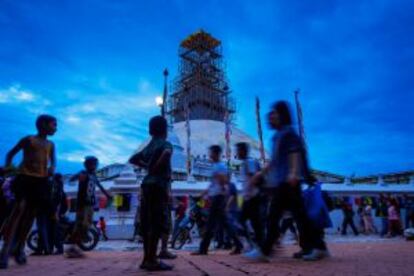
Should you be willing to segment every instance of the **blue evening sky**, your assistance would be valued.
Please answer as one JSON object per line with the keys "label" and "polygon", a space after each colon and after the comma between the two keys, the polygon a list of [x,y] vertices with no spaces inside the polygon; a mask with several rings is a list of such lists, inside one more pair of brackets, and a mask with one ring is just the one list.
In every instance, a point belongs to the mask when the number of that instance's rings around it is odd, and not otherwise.
{"label": "blue evening sky", "polygon": [[[414,169],[414,125],[413,121],[414,83],[414,2],[392,0],[319,1],[139,1],[75,0],[62,1],[0,0],[0,158],[23,136],[34,132],[34,121],[37,115],[45,112],[58,116],[59,130],[53,140],[57,147],[59,170],[65,173],[78,170],[83,156],[93,154],[98,156],[104,164],[124,162],[146,136],[147,120],[159,111],[154,102],[154,97],[161,94],[163,85],[162,71],[167,66],[170,72],[171,79],[177,76],[178,62],[178,45],[183,38],[201,28],[222,40],[228,80],[238,107],[237,126],[256,138],[256,127],[254,111],[254,96],[260,95],[263,114],[276,99],[293,100],[293,91],[299,87],[312,166],[317,169],[348,175],[355,173],[358,175]],[[266,128],[265,137],[268,142],[271,134]]]}

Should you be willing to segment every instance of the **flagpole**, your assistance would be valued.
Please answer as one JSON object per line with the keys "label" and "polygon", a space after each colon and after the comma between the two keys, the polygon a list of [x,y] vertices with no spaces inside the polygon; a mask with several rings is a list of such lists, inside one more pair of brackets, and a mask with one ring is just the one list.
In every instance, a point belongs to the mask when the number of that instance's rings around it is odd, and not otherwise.
{"label": "flagpole", "polygon": [[231,131],[230,127],[231,127],[230,115],[228,111],[226,111],[225,116],[225,133],[226,151],[226,157],[228,165],[230,168],[231,156],[231,148],[230,141]]}
{"label": "flagpole", "polygon": [[297,114],[298,126],[299,136],[303,139],[302,129],[301,128],[302,120],[299,109],[300,109],[299,101],[298,96],[300,90],[298,89],[294,91],[294,93],[296,109],[297,112],[295,113]]}
{"label": "flagpole", "polygon": [[260,156],[263,166],[265,163],[265,156],[263,140],[263,136],[261,120],[260,113],[260,101],[258,97],[256,95],[256,116],[257,128],[259,140],[259,146]]}
{"label": "flagpole", "polygon": [[192,169],[191,151],[191,137],[190,118],[190,109],[188,105],[187,105],[185,110],[186,120],[185,127],[186,125],[187,142],[186,146],[187,160],[187,179],[191,179],[190,178],[192,174]]}
{"label": "flagpole", "polygon": [[168,71],[166,67],[163,72],[164,78],[164,84],[163,99],[161,107],[161,116],[165,117],[166,113],[167,95],[167,80],[169,72]]}
{"label": "flagpole", "polygon": [[296,108],[297,112],[298,126],[299,135],[306,149],[306,140],[305,136],[303,119],[303,115],[299,99],[299,94],[300,90],[298,89],[294,91],[295,97]]}

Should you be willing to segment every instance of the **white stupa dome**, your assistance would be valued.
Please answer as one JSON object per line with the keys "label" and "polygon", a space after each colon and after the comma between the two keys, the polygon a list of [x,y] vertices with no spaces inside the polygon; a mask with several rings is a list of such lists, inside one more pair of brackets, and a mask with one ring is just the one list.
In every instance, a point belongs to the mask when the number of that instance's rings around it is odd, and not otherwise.
{"label": "white stupa dome", "polygon": [[[181,140],[176,134],[174,126],[170,126],[168,130],[168,135],[167,139],[173,146],[172,167],[173,171],[179,172],[183,173],[186,172],[186,160],[187,158],[185,154],[184,149],[182,145]],[[141,151],[150,141],[152,139],[148,138],[150,139],[145,140],[138,148],[137,152]]]}
{"label": "white stupa dome", "polygon": [[[190,120],[191,138],[190,136],[191,144],[191,155],[194,157],[198,156],[201,157],[208,154],[208,148],[212,145],[216,144],[221,146],[223,150],[223,154],[225,154],[226,141],[225,140],[225,123],[220,121],[206,120]],[[235,154],[234,145],[240,142],[247,142],[250,146],[250,153],[251,157],[259,159],[260,157],[259,143],[253,138],[241,130],[233,126],[231,128],[230,140],[232,155],[233,159]],[[187,143],[187,131],[185,122],[174,123],[174,132],[180,140],[181,145],[185,148]]]}
{"label": "white stupa dome", "polygon": [[[223,150],[223,155],[225,155],[225,149],[226,145],[225,138],[225,123],[219,121],[209,120],[191,120],[190,123],[191,134],[190,138],[191,142],[191,152],[192,158],[201,159],[208,158],[208,148],[212,145],[220,145]],[[172,167],[174,172],[186,172],[186,162],[187,158],[186,154],[187,136],[186,122],[180,122],[172,125],[169,129],[167,140],[172,143],[173,147]],[[232,159],[234,159],[235,152],[234,145],[240,142],[247,142],[250,146],[250,156],[256,159],[260,159],[259,143],[250,136],[241,130],[233,126],[231,128],[230,143],[231,145]],[[150,140],[148,139],[139,146],[138,151],[144,148]]]}

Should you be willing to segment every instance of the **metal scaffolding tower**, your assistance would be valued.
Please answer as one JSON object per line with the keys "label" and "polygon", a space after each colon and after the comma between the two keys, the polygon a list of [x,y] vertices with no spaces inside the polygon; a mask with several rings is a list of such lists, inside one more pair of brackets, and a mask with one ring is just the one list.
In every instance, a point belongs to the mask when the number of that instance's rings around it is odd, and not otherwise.
{"label": "metal scaffolding tower", "polygon": [[169,114],[173,123],[186,121],[186,110],[189,109],[189,120],[208,120],[225,121],[228,116],[232,117],[235,112],[234,103],[229,95],[230,93],[223,66],[221,42],[202,30],[200,30],[183,40],[180,45],[179,54],[181,61],[179,67],[179,75],[174,82],[174,93],[170,96],[169,103]]}

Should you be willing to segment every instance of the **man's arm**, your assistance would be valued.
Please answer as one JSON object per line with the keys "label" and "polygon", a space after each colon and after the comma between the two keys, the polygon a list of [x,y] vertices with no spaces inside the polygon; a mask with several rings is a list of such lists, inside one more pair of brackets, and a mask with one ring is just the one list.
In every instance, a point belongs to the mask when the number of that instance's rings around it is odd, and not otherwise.
{"label": "man's arm", "polygon": [[250,185],[257,186],[264,177],[265,179],[265,175],[268,173],[270,166],[268,163],[262,170],[256,173],[249,178],[249,181]]}
{"label": "man's arm", "polygon": [[49,157],[50,161],[49,174],[50,176],[54,174],[56,166],[56,162],[55,149],[54,143],[52,143],[51,146],[50,156]]}
{"label": "man's arm", "polygon": [[270,163],[266,163],[262,170],[259,172],[262,172],[264,174],[268,173],[270,169]]}
{"label": "man's arm", "polygon": [[136,166],[143,168],[147,168],[148,166],[149,165],[142,160],[142,156],[141,152],[135,154],[130,158],[128,162]]}
{"label": "man's arm", "polygon": [[[246,164],[245,171],[246,176],[248,185],[251,186],[256,186],[258,181],[259,180],[255,180],[254,177],[256,174],[256,173],[260,172],[260,167],[256,163],[252,164],[254,163],[248,161]],[[253,167],[254,164],[254,169]],[[256,181],[253,181],[254,180]]]}
{"label": "man's arm", "polygon": [[5,168],[9,168],[12,163],[13,158],[19,151],[23,149],[26,143],[28,138],[26,137],[22,139],[7,153],[6,157]]}
{"label": "man's arm", "polygon": [[59,217],[63,217],[66,213],[68,210],[68,206],[66,193],[64,192],[62,192],[62,196],[60,204],[59,213]]}
{"label": "man's arm", "polygon": [[298,185],[301,179],[303,171],[303,146],[302,141],[298,135],[294,133],[288,133],[284,138],[283,143],[288,153],[288,175],[286,180],[290,185],[294,187]]}
{"label": "man's arm", "polygon": [[220,173],[215,176],[215,177],[218,183],[222,186],[224,186],[228,184],[228,175],[223,173]]}
{"label": "man's arm", "polygon": [[302,156],[300,152],[293,152],[288,155],[288,162],[289,170],[287,182],[292,186],[297,186],[300,180],[300,175],[302,160]]}
{"label": "man's arm", "polygon": [[82,172],[78,174],[78,192],[77,196],[78,196],[77,200],[78,204],[79,205],[83,204],[84,201],[86,196],[87,190],[87,186],[86,184],[88,179],[88,175],[86,173]]}
{"label": "man's arm", "polygon": [[165,149],[162,153],[161,155],[155,164],[152,169],[155,171],[156,171],[162,166],[166,163],[170,162],[171,157],[172,153],[172,150],[170,149]]}
{"label": "man's arm", "polygon": [[233,204],[237,199],[237,190],[236,186],[230,184],[229,187],[229,191],[230,195],[228,201],[227,199],[226,210],[230,210],[229,209],[232,203]]}
{"label": "man's arm", "polygon": [[231,205],[234,201],[236,199],[235,195],[231,195],[227,201],[226,205],[225,210],[229,210],[229,209]]}
{"label": "man's arm", "polygon": [[97,185],[102,193],[109,199],[113,198],[112,197],[104,188],[98,180]]}

